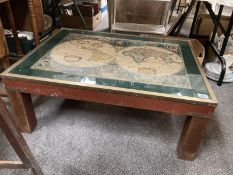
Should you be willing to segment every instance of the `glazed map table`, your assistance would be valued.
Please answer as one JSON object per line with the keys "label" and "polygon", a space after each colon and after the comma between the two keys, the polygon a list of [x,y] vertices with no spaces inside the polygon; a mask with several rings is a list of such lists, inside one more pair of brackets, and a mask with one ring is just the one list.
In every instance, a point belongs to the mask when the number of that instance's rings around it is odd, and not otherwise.
{"label": "glazed map table", "polygon": [[42,44],[23,59],[8,69],[1,75],[7,89],[10,100],[17,115],[17,120],[20,127],[23,132],[32,132],[36,126],[37,123],[30,94],[35,94],[60,97],[79,100],[137,108],[178,114],[182,116],[187,116],[178,146],[178,153],[180,159],[192,160],[195,158],[201,139],[217,104],[216,99],[197,61],[197,56],[204,56],[201,45],[195,40],[191,40],[157,37],[136,36],[115,34],[62,29],[58,33]]}

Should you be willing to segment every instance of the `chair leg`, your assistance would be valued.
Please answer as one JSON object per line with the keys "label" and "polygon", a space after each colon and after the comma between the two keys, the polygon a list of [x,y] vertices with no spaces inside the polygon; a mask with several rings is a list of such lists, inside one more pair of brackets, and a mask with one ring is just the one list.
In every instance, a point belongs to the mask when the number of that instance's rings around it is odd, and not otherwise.
{"label": "chair leg", "polygon": [[1,162],[4,167],[9,166],[12,168],[15,164],[16,168],[24,167],[22,168],[32,168],[32,169],[36,175],[43,175],[42,171],[41,170],[31,152],[18,127],[13,119],[10,115],[5,105],[1,99],[0,100],[0,127],[13,148],[14,148],[15,152],[17,153],[23,164],[17,161],[18,162],[14,163],[10,161],[0,161],[0,165],[1,167]]}
{"label": "chair leg", "polygon": [[4,69],[8,69],[6,68],[10,67],[10,65],[11,65],[8,57],[7,56],[1,59]]}
{"label": "chair leg", "polygon": [[195,35],[197,34],[195,32],[196,28],[197,18],[198,16],[201,3],[199,0],[197,3],[196,10],[194,16],[193,22],[191,28],[189,36],[189,38],[191,38]]}
{"label": "chair leg", "polygon": [[113,18],[114,9],[113,11],[114,4],[114,0],[107,0],[108,10],[108,18],[109,22],[108,20],[109,26],[109,31],[112,32]]}
{"label": "chair leg", "polygon": [[12,10],[11,5],[9,1],[8,0],[5,4],[7,10],[7,14],[9,21],[10,26],[12,30],[12,31],[15,41],[16,50],[18,57],[23,57],[23,53],[19,37],[18,36],[15,22]]}
{"label": "chair leg", "polygon": [[36,17],[35,18],[35,13],[33,5],[33,0],[27,0],[29,11],[30,18],[31,22],[32,29],[35,41],[35,45],[38,46],[40,44],[40,40],[37,28]]}

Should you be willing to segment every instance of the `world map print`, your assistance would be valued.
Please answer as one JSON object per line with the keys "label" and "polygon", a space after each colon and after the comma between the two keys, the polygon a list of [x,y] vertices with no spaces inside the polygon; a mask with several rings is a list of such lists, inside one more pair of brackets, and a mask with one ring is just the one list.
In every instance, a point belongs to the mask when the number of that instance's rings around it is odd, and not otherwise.
{"label": "world map print", "polygon": [[83,40],[74,40],[65,42],[56,46],[55,46],[50,55],[50,56],[54,63],[57,63],[64,66],[74,66],[77,68],[82,68],[95,67],[102,66],[107,64],[114,58],[116,54],[116,50],[115,49],[112,45],[96,40],[85,39]]}
{"label": "world map print", "polygon": [[183,70],[184,66],[184,64],[181,57],[176,54],[175,53],[162,48],[150,46],[132,46],[125,49],[124,49],[118,53],[116,59],[119,66],[135,73],[144,74],[149,76],[158,75],[174,75],[179,73]]}
{"label": "world map print", "polygon": [[114,38],[98,36],[76,34],[72,33],[65,37],[60,43],[55,46],[31,67],[33,69],[43,70],[56,72],[67,73],[73,75],[78,75],[86,77],[95,77],[132,82],[177,87],[191,89],[191,86],[187,72],[185,68],[183,57],[180,48],[179,44],[163,43],[158,43],[156,42]]}

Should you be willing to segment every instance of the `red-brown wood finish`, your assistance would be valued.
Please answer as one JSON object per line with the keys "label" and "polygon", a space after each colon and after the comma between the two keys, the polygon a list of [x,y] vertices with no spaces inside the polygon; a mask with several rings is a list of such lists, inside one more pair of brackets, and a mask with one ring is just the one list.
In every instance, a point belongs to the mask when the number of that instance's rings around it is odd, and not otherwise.
{"label": "red-brown wood finish", "polygon": [[23,133],[24,132],[31,133],[35,128],[37,124],[37,122],[31,98],[31,95],[29,94],[23,93],[19,91],[7,90],[8,97],[10,101],[16,116],[17,116],[17,123]]}
{"label": "red-brown wood finish", "polygon": [[[205,54],[202,46],[193,40],[188,40],[189,44],[194,56],[201,75],[208,91],[210,99],[204,99],[193,97],[181,96],[170,94],[142,91],[134,89],[128,89],[124,88],[82,83],[56,79],[41,77],[34,75],[31,76],[18,73],[18,74],[13,73],[15,69],[21,62],[17,63],[7,70],[1,75],[6,88],[15,113],[18,125],[20,127],[21,131],[30,133],[35,129],[37,122],[31,98],[31,94],[59,97],[78,100],[115,105],[136,108],[157,111],[179,114],[180,115],[188,116],[184,125],[184,126],[177,149],[178,151],[179,158],[186,160],[193,160],[197,154],[198,148],[205,131],[217,105],[217,100],[200,66],[198,66],[198,57]],[[35,20],[33,5],[34,0],[27,0],[30,9],[32,24]],[[39,38],[34,37],[39,45]],[[34,28],[37,28],[35,24]],[[37,33],[39,32],[35,31],[33,32]],[[26,56],[25,59],[29,59]]]}
{"label": "red-brown wood finish", "polygon": [[63,97],[63,98],[79,100],[108,104],[135,108],[174,113],[188,116],[184,125],[184,128],[181,135],[177,150],[178,150],[178,155],[180,159],[189,160],[193,160],[196,156],[202,137],[216,106],[208,104],[202,104],[185,100],[168,99],[159,97],[128,93],[122,93],[111,90],[96,89],[89,87],[82,87],[49,82],[26,80],[21,80],[5,79],[4,77],[4,83],[8,91],[8,93],[15,111],[18,115],[18,124],[23,132],[32,132],[36,126],[36,120],[31,100],[29,94],[35,94],[48,96]]}
{"label": "red-brown wood finish", "polygon": [[182,133],[177,147],[178,157],[185,160],[194,160],[197,155],[197,151],[202,138],[207,127],[210,119],[206,118],[190,116],[187,116]]}
{"label": "red-brown wood finish", "polygon": [[110,91],[84,89],[76,87],[77,88],[66,86],[61,86],[54,84],[55,85],[49,84],[44,84],[32,82],[24,81],[4,80],[6,88],[14,89],[26,93],[42,95],[49,96],[61,97],[69,99],[81,100],[99,103],[109,104],[130,107],[158,111],[164,112],[175,113],[183,115],[189,115],[205,117],[209,118],[214,111],[215,107],[211,106],[189,103],[185,102],[180,102],[152,97],[146,97],[138,95],[134,95],[122,94]]}

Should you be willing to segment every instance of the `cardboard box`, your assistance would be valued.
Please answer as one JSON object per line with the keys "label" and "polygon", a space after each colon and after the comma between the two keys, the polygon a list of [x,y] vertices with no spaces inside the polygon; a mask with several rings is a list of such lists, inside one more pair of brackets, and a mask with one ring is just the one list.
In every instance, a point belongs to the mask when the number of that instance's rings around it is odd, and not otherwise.
{"label": "cardboard box", "polygon": [[[78,29],[85,29],[83,22],[75,6],[72,1],[68,0],[66,2],[63,0],[62,3],[59,4],[59,8],[60,8],[62,14],[61,19],[61,25],[62,27]],[[99,7],[98,3],[88,2],[82,2],[82,4],[78,5],[79,9],[82,14],[87,26],[87,29],[91,30],[95,30],[96,27],[100,24],[101,20],[101,12],[99,11]]]}
{"label": "cardboard box", "polygon": [[[84,26],[80,16],[77,16],[64,14],[61,17],[61,25],[62,27],[78,29],[84,29]],[[101,20],[101,12],[100,12],[95,15],[96,16],[90,17],[84,17],[84,19],[87,25],[87,28],[91,30],[95,30],[96,27],[100,24]]]}
{"label": "cardboard box", "polygon": [[99,5],[99,10],[100,10],[102,15],[102,19],[108,15],[108,13],[107,8],[108,10],[107,4],[107,0],[79,0],[80,5],[81,4],[87,2],[98,3]]}

